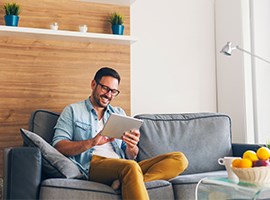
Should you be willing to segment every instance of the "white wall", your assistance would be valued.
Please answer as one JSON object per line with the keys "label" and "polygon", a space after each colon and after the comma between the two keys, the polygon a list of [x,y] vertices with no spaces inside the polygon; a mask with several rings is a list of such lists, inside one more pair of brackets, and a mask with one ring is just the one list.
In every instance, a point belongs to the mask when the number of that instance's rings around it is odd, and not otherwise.
{"label": "white wall", "polygon": [[131,7],[131,34],[138,38],[138,42],[132,45],[131,50],[131,115],[142,113],[171,113],[194,112],[216,112],[216,82],[215,59],[215,39],[214,16],[214,0],[172,0],[168,1],[154,0],[137,0]]}
{"label": "white wall", "polygon": [[[255,98],[257,114],[256,116],[257,130],[254,131],[258,133],[256,138],[259,143],[265,143],[269,140],[270,142],[270,80],[270,67],[269,63],[254,58],[255,76],[256,85],[255,83],[256,99]],[[253,0],[253,41],[254,39],[253,46],[253,53],[270,61],[270,28],[269,24],[270,14],[270,0],[263,0],[257,1]]]}
{"label": "white wall", "polygon": [[253,126],[248,126],[253,124],[252,89],[250,82],[251,82],[251,61],[250,56],[234,49],[232,56],[226,56],[220,53],[221,48],[229,41],[232,41],[233,46],[238,45],[243,48],[250,49],[250,36],[249,1],[245,0],[216,0],[216,41],[217,75],[218,101],[218,112],[228,113],[232,119],[232,132],[234,142],[250,142],[254,141],[253,130]]}
{"label": "white wall", "polygon": [[[264,143],[270,139],[270,125],[269,121],[270,105],[270,65],[239,50],[234,50],[232,56],[227,57],[217,52],[217,71],[218,105],[218,111],[227,113],[231,116],[233,123],[233,142],[256,143]],[[216,0],[216,48],[221,49],[224,44],[228,41],[246,50],[269,60],[270,58],[270,37],[269,39],[270,31],[269,23],[270,13],[270,0]]]}

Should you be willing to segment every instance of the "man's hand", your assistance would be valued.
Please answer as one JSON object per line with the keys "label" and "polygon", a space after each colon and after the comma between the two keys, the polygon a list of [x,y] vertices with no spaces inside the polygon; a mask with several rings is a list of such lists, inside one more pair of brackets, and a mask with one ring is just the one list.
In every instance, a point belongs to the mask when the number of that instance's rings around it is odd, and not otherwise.
{"label": "man's hand", "polygon": [[101,145],[114,140],[114,138],[109,138],[105,136],[102,136],[99,132],[94,138],[86,140],[78,141],[62,140],[58,142],[55,146],[55,148],[63,154],[67,156],[71,156],[78,155],[87,150],[97,145]]}
{"label": "man's hand", "polygon": [[127,146],[132,149],[138,144],[140,136],[140,132],[137,130],[132,130],[128,132],[125,132],[122,137],[122,139],[125,143],[126,141]]}
{"label": "man's hand", "polygon": [[92,145],[94,146],[98,145],[102,145],[108,142],[110,142],[114,140],[114,138],[110,138],[106,136],[103,136],[99,133],[92,139],[93,141]]}
{"label": "man's hand", "polygon": [[138,149],[137,145],[139,141],[140,137],[140,133],[139,130],[132,130],[129,132],[125,132],[122,137],[122,140],[127,144],[126,153],[127,157],[131,159],[135,159],[138,153]]}

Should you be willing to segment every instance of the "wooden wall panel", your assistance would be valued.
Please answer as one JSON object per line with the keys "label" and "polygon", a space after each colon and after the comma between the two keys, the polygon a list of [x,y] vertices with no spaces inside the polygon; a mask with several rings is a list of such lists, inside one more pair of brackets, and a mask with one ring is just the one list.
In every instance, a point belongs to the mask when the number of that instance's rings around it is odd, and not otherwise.
{"label": "wooden wall panel", "polygon": [[[85,99],[90,95],[90,82],[98,69],[103,66],[109,66],[115,68],[120,74],[122,78],[120,87],[121,93],[113,102],[113,105],[119,105],[130,115],[130,46],[72,42],[68,42],[49,40],[36,40],[17,38],[0,37],[0,139],[0,177],[2,177],[3,161],[3,148],[22,145],[22,140],[19,131],[21,127],[28,129],[28,120],[32,111],[36,109],[48,109],[54,111],[61,112],[65,105]],[[110,33],[110,26],[105,19],[108,14],[114,11],[118,11],[124,14],[126,19],[125,26],[125,34],[129,34],[129,8],[127,7],[82,2],[67,0],[38,0],[36,1],[24,0],[15,1],[21,5],[22,10],[19,26],[25,27],[48,28],[50,24],[55,21],[59,23],[59,28],[65,30],[78,30],[79,24],[86,24],[90,27],[90,32],[103,33]],[[0,16],[4,16],[3,11],[0,11]],[[0,25],[5,23],[0,20]]]}

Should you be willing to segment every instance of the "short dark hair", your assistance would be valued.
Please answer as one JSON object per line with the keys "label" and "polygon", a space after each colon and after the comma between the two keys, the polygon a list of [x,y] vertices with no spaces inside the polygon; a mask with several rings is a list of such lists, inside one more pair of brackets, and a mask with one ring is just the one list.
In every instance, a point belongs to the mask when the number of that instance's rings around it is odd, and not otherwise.
{"label": "short dark hair", "polygon": [[102,67],[104,68],[99,69],[96,73],[94,77],[94,80],[97,82],[101,82],[99,81],[103,78],[102,77],[106,76],[110,76],[117,79],[119,84],[121,79],[119,73],[115,70],[111,68],[107,67]]}

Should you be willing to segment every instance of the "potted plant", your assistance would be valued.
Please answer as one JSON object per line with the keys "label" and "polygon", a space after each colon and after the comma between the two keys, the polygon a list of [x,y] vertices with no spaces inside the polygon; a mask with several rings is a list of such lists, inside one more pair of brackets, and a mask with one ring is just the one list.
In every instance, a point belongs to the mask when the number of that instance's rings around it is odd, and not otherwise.
{"label": "potted plant", "polygon": [[4,6],[5,13],[6,15],[4,16],[5,22],[7,26],[18,26],[19,16],[18,16],[20,13],[20,6],[18,4],[14,3],[5,3]]}
{"label": "potted plant", "polygon": [[266,144],[266,145],[270,150],[270,140],[268,140]]}
{"label": "potted plant", "polygon": [[116,12],[112,13],[109,17],[109,21],[112,26],[112,30],[113,34],[123,35],[124,31],[124,24],[123,26],[124,21],[124,17],[120,14]]}

